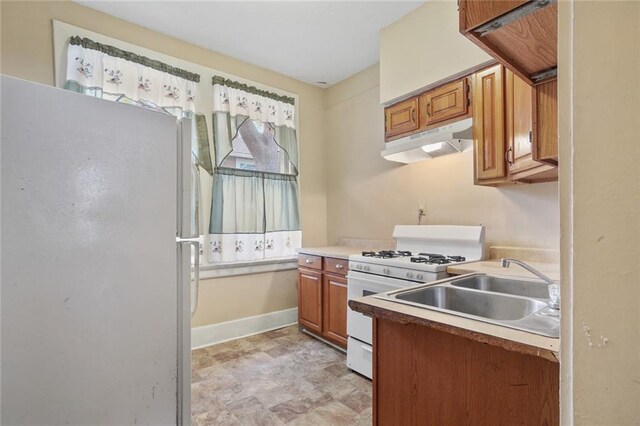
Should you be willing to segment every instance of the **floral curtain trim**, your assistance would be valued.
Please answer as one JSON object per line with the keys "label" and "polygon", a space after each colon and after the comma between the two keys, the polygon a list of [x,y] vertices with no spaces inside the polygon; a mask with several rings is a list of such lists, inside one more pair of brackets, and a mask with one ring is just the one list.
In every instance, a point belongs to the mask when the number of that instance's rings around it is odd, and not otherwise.
{"label": "floral curtain trim", "polygon": [[293,105],[295,104],[295,99],[292,97],[288,97],[283,95],[279,95],[268,91],[259,89],[254,86],[251,86],[219,76],[214,76],[212,79],[212,84],[216,86],[216,84],[233,88],[241,90],[245,92],[257,95]]}
{"label": "floral curtain trim", "polygon": [[243,116],[266,123],[271,123],[277,126],[284,126],[295,129],[295,107],[292,98],[281,96],[240,83],[218,77],[213,77],[213,112],[228,112],[232,117]]}
{"label": "floral curtain trim", "polygon": [[177,109],[183,112],[195,112],[195,101],[198,95],[197,90],[197,82],[117,56],[112,56],[104,51],[85,47],[81,44],[69,44],[67,58],[67,85],[77,85],[87,90],[101,91],[103,97],[118,100],[123,97],[138,103],[149,103],[157,107],[168,110]]}
{"label": "floral curtain trim", "polygon": [[99,51],[113,57],[121,58],[131,62],[137,63],[153,69],[192,81],[196,82],[200,82],[200,75],[166,64],[157,60],[154,60],[131,52],[125,51],[114,46],[106,45],[87,38],[82,38],[78,35],[70,38],[69,44],[80,46],[86,49],[90,49]]}
{"label": "floral curtain trim", "polygon": [[298,250],[301,246],[302,235],[300,230],[288,231],[268,232],[264,234],[209,234],[208,259],[210,263],[231,262],[240,262],[296,256]]}

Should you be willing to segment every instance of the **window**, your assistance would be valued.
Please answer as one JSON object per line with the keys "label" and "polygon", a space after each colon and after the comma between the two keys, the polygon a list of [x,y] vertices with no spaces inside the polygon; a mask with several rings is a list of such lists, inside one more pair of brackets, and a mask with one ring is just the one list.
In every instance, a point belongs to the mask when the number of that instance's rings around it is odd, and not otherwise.
{"label": "window", "polygon": [[294,114],[295,110],[294,100],[218,77],[213,77],[213,124],[215,152],[215,164],[213,178],[208,259],[212,263],[244,262],[295,256],[301,244],[301,234],[299,217],[298,161]]}
{"label": "window", "polygon": [[232,141],[232,150],[222,162],[222,167],[244,170],[252,170],[273,173],[290,174],[294,174],[293,166],[290,161],[286,152],[278,146],[275,140],[275,130],[273,125],[269,123],[265,123],[252,119],[248,119],[238,127],[238,131]]}

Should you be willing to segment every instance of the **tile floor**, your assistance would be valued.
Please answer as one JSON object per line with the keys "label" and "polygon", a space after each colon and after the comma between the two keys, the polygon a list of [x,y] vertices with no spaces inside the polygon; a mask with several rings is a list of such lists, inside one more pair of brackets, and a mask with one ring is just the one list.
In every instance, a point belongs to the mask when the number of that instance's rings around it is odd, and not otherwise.
{"label": "tile floor", "polygon": [[192,425],[370,425],[372,412],[371,401],[372,389],[370,381],[346,369],[344,354],[299,331],[297,325],[193,351],[192,356]]}

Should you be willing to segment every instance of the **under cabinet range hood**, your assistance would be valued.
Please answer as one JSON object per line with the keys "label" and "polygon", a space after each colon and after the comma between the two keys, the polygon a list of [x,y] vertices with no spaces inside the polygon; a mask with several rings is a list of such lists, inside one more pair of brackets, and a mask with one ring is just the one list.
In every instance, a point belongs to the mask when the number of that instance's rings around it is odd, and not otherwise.
{"label": "under cabinet range hood", "polygon": [[407,164],[453,153],[465,151],[472,147],[472,118],[468,118],[451,124],[431,129],[396,140],[385,144],[385,149],[381,152],[382,157],[388,160]]}

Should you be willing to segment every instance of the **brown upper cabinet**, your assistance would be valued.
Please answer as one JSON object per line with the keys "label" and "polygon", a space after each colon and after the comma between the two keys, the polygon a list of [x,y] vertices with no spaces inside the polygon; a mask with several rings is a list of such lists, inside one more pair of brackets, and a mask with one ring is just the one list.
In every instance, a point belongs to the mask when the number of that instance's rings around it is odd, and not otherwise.
{"label": "brown upper cabinet", "polygon": [[465,77],[442,85],[424,92],[418,95],[385,108],[385,138],[386,142],[420,131],[446,124],[470,116],[471,109],[469,95],[469,79]]}
{"label": "brown upper cabinet", "polygon": [[[547,157],[553,152],[552,142],[555,141],[557,156],[557,130],[555,139],[546,129],[557,129],[557,118],[546,110],[552,110],[551,97],[541,97],[537,87],[533,87],[500,64],[474,74],[474,130],[475,184],[496,186],[518,183],[530,183],[557,180],[557,169],[549,157],[548,163],[540,162],[535,154],[544,152]],[[544,114],[535,114],[535,109],[544,111]],[[542,100],[545,105],[540,105],[538,99]]]}
{"label": "brown upper cabinet", "polygon": [[[539,86],[533,87],[509,70],[506,70],[506,84],[505,88],[506,102],[506,115],[505,119],[506,127],[507,150],[505,157],[507,164],[509,180],[519,182],[542,182],[557,179],[557,169],[554,165],[538,162],[533,153],[548,149],[544,146],[545,138],[534,132],[534,110]],[[557,120],[553,114],[542,119],[541,128],[557,128]],[[557,135],[555,145],[557,148]]]}
{"label": "brown upper cabinet", "polygon": [[504,119],[505,115],[505,71],[503,66],[498,64],[475,74],[473,86],[474,117],[473,121],[475,178],[476,184],[494,184],[508,181],[505,157],[506,148]]}
{"label": "brown upper cabinet", "polygon": [[557,79],[538,84],[535,88],[535,92],[533,110],[533,137],[535,141],[533,152],[533,159],[558,166],[558,131],[557,88]]}
{"label": "brown upper cabinet", "polygon": [[418,98],[412,98],[394,105],[385,109],[385,135],[387,140],[391,138],[406,134],[416,130],[419,128],[418,112]]}
{"label": "brown upper cabinet", "polygon": [[469,85],[466,78],[443,85],[419,96],[420,128],[428,128],[435,124],[450,120],[458,117],[467,115],[469,108],[469,98],[468,93],[469,89]]}
{"label": "brown upper cabinet", "polygon": [[557,0],[459,0],[459,28],[460,32],[526,82],[530,84],[536,84],[551,79],[556,75],[557,59]]}

